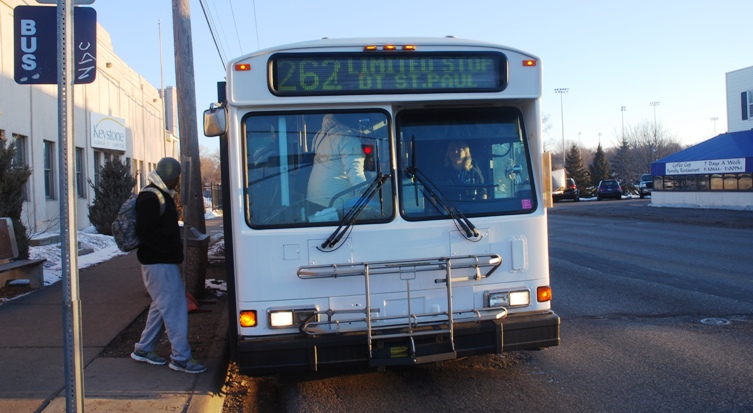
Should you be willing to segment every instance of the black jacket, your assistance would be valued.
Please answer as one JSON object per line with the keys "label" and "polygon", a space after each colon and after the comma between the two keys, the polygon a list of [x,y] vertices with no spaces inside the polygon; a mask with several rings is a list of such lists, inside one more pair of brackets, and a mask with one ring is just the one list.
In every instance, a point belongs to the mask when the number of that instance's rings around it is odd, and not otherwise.
{"label": "black jacket", "polygon": [[[183,260],[183,249],[176,205],[174,199],[167,192],[160,190],[164,194],[165,204],[164,214],[160,215],[160,205],[157,195],[148,191],[142,191],[137,199],[136,210],[136,233],[140,241],[140,245],[137,251],[137,256],[140,263],[145,265],[166,263],[171,264],[180,264]],[[159,189],[155,185],[151,184],[147,186]]]}

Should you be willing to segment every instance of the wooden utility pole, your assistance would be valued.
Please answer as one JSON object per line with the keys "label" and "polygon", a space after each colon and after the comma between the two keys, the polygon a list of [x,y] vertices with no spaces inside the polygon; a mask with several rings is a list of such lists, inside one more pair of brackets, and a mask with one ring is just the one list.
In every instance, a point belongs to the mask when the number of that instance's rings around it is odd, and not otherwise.
{"label": "wooden utility pole", "polygon": [[[175,65],[179,126],[180,150],[181,158],[191,159],[190,170],[184,170],[182,174],[181,201],[183,205],[188,207],[188,216],[184,215],[184,222],[204,233],[206,232],[204,217],[203,197],[201,189],[200,166],[196,109],[195,83],[192,44],[189,0],[172,0],[175,59]],[[191,176],[190,183],[191,188],[187,188],[189,172]]]}
{"label": "wooden utility pole", "polygon": [[[203,198],[201,182],[200,163],[196,109],[195,80],[193,59],[189,0],[172,0],[175,64],[181,162],[183,166],[181,181],[181,203],[184,207],[183,220],[187,228],[199,230],[202,235],[206,233]],[[193,243],[186,241],[188,245],[185,261],[186,287],[191,294],[196,295],[203,292],[207,257],[207,244],[199,242]],[[187,233],[187,240],[191,240],[191,233]]]}

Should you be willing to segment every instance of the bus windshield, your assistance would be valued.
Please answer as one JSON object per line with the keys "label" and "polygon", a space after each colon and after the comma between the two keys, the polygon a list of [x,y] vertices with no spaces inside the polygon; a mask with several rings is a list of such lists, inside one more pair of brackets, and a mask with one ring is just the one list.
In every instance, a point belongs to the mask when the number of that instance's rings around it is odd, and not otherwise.
{"label": "bus windshield", "polygon": [[[246,169],[246,217],[249,225],[256,228],[301,226],[332,225],[347,216],[355,223],[382,222],[393,216],[393,188],[386,177],[390,174],[389,124],[385,112],[354,112],[250,114],[244,118]],[[357,205],[357,217],[347,214]]]}
{"label": "bus windshield", "polygon": [[530,213],[536,208],[535,190],[530,179],[532,175],[530,158],[520,113],[517,109],[505,108],[479,108],[481,109],[409,110],[401,112],[396,119],[399,157],[401,212],[407,220],[417,220],[446,218],[450,213],[447,207],[448,203],[466,216]]}

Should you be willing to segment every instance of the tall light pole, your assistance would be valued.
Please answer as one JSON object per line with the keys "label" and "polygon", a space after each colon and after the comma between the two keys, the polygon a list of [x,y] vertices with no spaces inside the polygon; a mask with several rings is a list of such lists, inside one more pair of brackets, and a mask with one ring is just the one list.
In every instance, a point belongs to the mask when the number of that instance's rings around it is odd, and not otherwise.
{"label": "tall light pole", "polygon": [[621,107],[622,121],[622,140],[624,143],[624,112],[626,111],[626,107],[624,106]]}
{"label": "tall light pole", "polygon": [[656,142],[657,138],[657,132],[656,113],[656,106],[657,106],[661,103],[657,101],[653,101],[655,102],[650,102],[650,104],[654,109],[654,142]]}
{"label": "tall light pole", "polygon": [[564,116],[563,103],[563,99],[562,95],[566,93],[568,93],[569,89],[567,88],[556,88],[554,89],[555,93],[556,93],[560,94],[561,102],[561,110],[562,132],[562,137],[563,159],[563,168],[565,164],[565,150],[564,127]]}
{"label": "tall light pole", "polygon": [[714,128],[714,135],[712,136],[716,136],[716,122],[718,119],[718,117],[712,117],[709,119],[713,122]]}

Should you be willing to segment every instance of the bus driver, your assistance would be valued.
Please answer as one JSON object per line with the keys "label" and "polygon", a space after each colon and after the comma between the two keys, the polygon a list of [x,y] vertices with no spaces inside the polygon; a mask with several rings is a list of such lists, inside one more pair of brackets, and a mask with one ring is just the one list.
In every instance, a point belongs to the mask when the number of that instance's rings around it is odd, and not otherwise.
{"label": "bus driver", "polygon": [[445,195],[456,201],[467,201],[472,200],[487,199],[487,192],[484,186],[484,178],[479,168],[473,160],[471,154],[469,145],[463,141],[453,141],[448,147],[444,161],[444,176],[441,181],[447,188]]}

